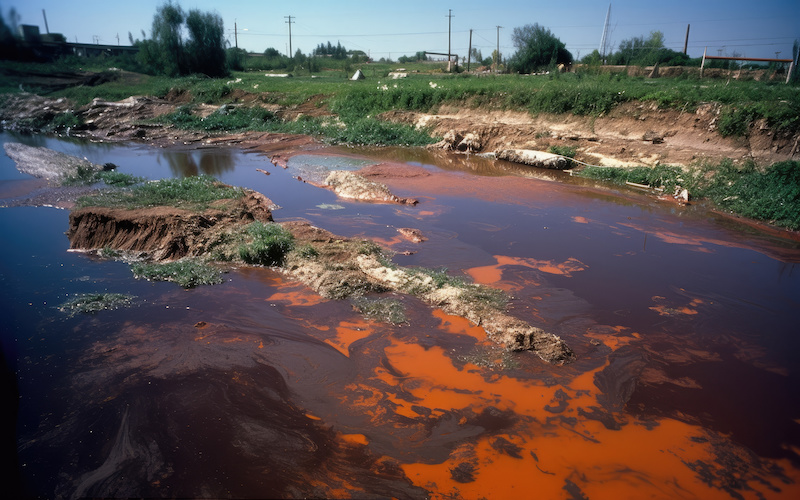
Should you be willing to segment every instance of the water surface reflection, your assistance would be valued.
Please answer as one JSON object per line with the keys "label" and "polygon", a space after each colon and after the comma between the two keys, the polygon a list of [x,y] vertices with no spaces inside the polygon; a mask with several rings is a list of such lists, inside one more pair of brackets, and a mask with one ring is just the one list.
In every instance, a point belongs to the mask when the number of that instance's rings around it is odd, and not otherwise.
{"label": "water surface reflection", "polygon": [[[140,146],[82,147],[93,162],[116,162],[123,171],[152,178],[204,173],[261,191],[282,207],[275,219],[303,218],[339,234],[369,237],[405,254],[393,258],[398,264],[444,267],[450,272],[512,293],[511,313],[562,336],[579,354],[574,365],[548,366],[530,353],[506,353],[487,341],[482,328],[401,295],[408,321],[395,326],[364,319],[345,301],[328,301],[271,269],[242,268],[229,273],[225,284],[185,291],[172,284],[134,281],[126,265],[66,252],[66,211],[29,207],[0,209],[0,229],[12,244],[0,246],[5,351],[17,373],[21,400],[17,438],[22,480],[28,493],[44,496],[263,497],[509,498],[535,495],[545,497],[791,498],[800,496],[800,449],[796,315],[800,302],[797,247],[722,226],[701,210],[670,207],[628,195],[524,176],[460,157],[446,164],[422,151],[331,149],[319,167],[340,162],[335,155],[352,154],[355,162],[397,162],[400,152],[435,175],[397,186],[423,201],[416,207],[353,203],[296,180],[294,170],[274,167],[263,157],[234,150],[152,151]],[[137,296],[135,308],[67,319],[53,308],[71,294],[95,291],[127,292]],[[398,237],[397,228],[417,227],[428,239],[418,244]],[[76,148],[48,140],[49,147]],[[335,202],[340,210],[318,208]],[[313,166],[311,154],[300,163]]]}

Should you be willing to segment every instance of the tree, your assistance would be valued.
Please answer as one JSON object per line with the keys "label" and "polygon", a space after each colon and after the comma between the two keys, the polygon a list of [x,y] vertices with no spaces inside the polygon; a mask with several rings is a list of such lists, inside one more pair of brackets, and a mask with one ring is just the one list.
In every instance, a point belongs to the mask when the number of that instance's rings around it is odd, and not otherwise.
{"label": "tree", "polygon": [[474,47],[473,47],[469,56],[470,60],[479,63],[481,63],[483,59],[482,55],[480,50]]}
{"label": "tree", "polygon": [[152,37],[140,51],[145,65],[151,68],[156,72],[165,74],[169,76],[177,76],[185,73],[186,68],[181,30],[185,15],[179,5],[173,5],[171,0],[158,8],[154,17],[152,27]]}
{"label": "tree", "polygon": [[562,64],[568,65],[572,63],[573,57],[562,42],[546,28],[536,24],[515,28],[512,33],[512,41],[517,50],[508,63],[511,70],[522,73],[528,73]]}
{"label": "tree", "polygon": [[664,46],[664,36],[662,32],[658,31],[653,31],[647,39],[642,36],[624,40],[619,44],[619,51],[612,54],[608,57],[609,64],[622,65],[629,65],[648,66],[658,64],[671,66],[686,65],[690,59],[686,54],[669,49]]}
{"label": "tree", "polygon": [[12,28],[7,25],[1,11],[0,14],[0,59],[14,59],[17,55],[16,40],[12,31]]}
{"label": "tree", "polygon": [[[180,7],[169,0],[158,8],[153,20],[151,39],[140,42],[139,61],[152,73],[176,76],[194,73],[201,73],[214,77],[226,75],[228,71],[226,61],[223,21],[219,15],[192,9],[187,16]],[[184,40],[184,23],[189,39]]]}
{"label": "tree", "polygon": [[601,53],[596,49],[589,54],[585,56],[581,59],[581,63],[591,65],[597,65],[601,64],[602,60]]}
{"label": "tree", "polygon": [[192,9],[186,18],[186,24],[189,34],[189,39],[186,45],[189,72],[200,73],[213,77],[223,76],[228,74],[225,49],[224,28],[223,20],[218,14],[210,13],[203,13],[196,9]]}
{"label": "tree", "polygon": [[232,47],[226,50],[226,63],[228,68],[235,71],[243,71],[245,67],[245,64],[248,57],[247,51],[240,48]]}

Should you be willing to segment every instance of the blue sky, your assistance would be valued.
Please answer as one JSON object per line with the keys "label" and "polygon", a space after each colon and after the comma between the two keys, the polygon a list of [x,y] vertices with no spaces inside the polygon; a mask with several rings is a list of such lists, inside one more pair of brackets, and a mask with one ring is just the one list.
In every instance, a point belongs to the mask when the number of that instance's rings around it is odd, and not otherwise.
{"label": "blue sky", "polygon": [[[217,12],[223,18],[229,42],[234,45],[234,26],[238,27],[238,46],[258,53],[271,46],[285,53],[289,43],[287,16],[292,16],[292,49],[309,53],[320,43],[340,43],[348,49],[363,50],[376,59],[387,57],[394,59],[420,51],[446,52],[448,45],[448,10],[452,9],[450,42],[453,54],[466,55],[469,44],[469,30],[473,29],[472,44],[487,58],[496,47],[499,25],[500,49],[505,57],[515,52],[511,39],[512,28],[535,23],[549,28],[578,59],[600,46],[607,9],[611,5],[608,41],[615,50],[621,41],[657,30],[664,33],[666,47],[682,52],[687,28],[690,24],[689,56],[700,57],[706,45],[710,55],[738,53],[750,57],[770,57],[791,58],[793,40],[800,39],[800,0],[678,0],[655,2],[647,0],[603,1],[462,0],[458,1],[410,0],[391,2],[377,0],[361,1],[300,0],[277,2],[262,0],[182,0],[177,2],[185,11],[192,9]],[[37,25],[45,33],[44,8],[50,33],[62,33],[71,41],[128,45],[128,32],[140,39],[142,29],[149,35],[154,13],[163,0],[0,0],[0,8],[7,22],[9,9],[13,6],[20,16],[20,23]]]}

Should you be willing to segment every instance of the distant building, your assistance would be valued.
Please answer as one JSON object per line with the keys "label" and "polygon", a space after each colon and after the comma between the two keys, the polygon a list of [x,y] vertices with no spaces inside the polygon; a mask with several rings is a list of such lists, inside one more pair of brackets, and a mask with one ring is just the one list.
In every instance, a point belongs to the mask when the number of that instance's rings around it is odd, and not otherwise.
{"label": "distant building", "polygon": [[51,60],[66,55],[75,55],[83,57],[104,56],[113,56],[127,53],[132,54],[138,53],[139,48],[135,46],[107,45],[83,43],[68,43],[64,34],[56,33],[41,34],[38,26],[32,25],[19,25],[18,30],[19,49],[23,59]]}

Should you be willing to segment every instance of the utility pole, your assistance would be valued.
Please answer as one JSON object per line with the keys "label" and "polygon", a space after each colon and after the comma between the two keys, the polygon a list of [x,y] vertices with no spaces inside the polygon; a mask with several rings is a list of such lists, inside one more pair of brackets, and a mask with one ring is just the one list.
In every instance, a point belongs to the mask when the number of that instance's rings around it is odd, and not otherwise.
{"label": "utility pole", "polygon": [[236,20],[234,26],[235,42],[235,48],[239,49],[238,48],[238,28]]}
{"label": "utility pole", "polygon": [[292,18],[293,16],[289,15],[291,16],[283,16],[289,20],[285,22],[289,25],[289,53],[288,57],[291,58],[293,57],[292,51],[291,38],[291,30]]}
{"label": "utility pole", "polygon": [[472,34],[473,30],[471,29],[470,28],[469,45],[468,53],[467,66],[467,72],[471,71],[470,70],[470,66],[472,51]]}
{"label": "utility pole", "polygon": [[690,26],[690,24],[687,24],[687,28],[685,40],[684,49],[683,53],[686,54],[687,54],[688,45]]}
{"label": "utility pole", "polygon": [[451,21],[453,16],[452,13],[452,9],[449,9],[449,14],[445,17],[448,17],[448,71],[452,71],[451,52]]}
{"label": "utility pole", "polygon": [[495,71],[496,73],[499,67],[500,58],[499,43],[499,30],[503,27],[498,25],[497,27],[496,25],[497,31],[497,45],[495,61]]}

